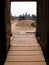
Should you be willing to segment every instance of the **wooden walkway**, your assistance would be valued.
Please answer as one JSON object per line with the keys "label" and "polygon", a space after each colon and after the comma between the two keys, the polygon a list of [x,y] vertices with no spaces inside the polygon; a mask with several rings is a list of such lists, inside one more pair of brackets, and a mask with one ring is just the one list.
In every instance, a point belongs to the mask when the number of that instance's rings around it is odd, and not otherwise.
{"label": "wooden walkway", "polygon": [[16,33],[12,36],[11,40],[11,44],[10,51],[8,53],[6,61],[4,65],[46,65],[46,64],[42,51],[40,46],[37,42],[36,37],[35,39],[35,34],[33,33],[19,32],[21,33]]}

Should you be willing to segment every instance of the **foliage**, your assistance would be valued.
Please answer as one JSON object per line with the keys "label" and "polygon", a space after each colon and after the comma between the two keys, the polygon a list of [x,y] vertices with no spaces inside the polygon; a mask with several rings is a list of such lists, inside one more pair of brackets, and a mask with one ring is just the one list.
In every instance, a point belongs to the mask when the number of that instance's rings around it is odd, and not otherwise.
{"label": "foliage", "polygon": [[32,15],[28,14],[27,15],[27,11],[26,13],[18,16],[13,16],[11,13],[11,18],[12,20],[16,19],[21,20],[37,20],[37,16],[33,14]]}
{"label": "foliage", "polygon": [[20,15],[18,19],[19,20],[25,20],[25,16]]}
{"label": "foliage", "polygon": [[32,22],[31,26],[36,27],[36,21],[35,21],[33,22]]}

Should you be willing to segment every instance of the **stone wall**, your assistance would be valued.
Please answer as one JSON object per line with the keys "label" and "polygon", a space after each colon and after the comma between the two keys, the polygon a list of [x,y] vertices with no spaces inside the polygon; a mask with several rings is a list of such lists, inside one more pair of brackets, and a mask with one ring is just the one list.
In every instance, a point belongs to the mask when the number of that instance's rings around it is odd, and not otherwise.
{"label": "stone wall", "polygon": [[42,0],[41,1],[39,0],[37,2],[37,23],[36,32],[36,36],[41,38],[42,26]]}
{"label": "stone wall", "polygon": [[0,65],[3,65],[5,61],[7,53],[6,52],[6,38],[5,25],[5,0],[1,0],[0,3]]}
{"label": "stone wall", "polygon": [[6,49],[8,52],[10,45],[10,40],[11,28],[10,15],[10,0],[6,0],[5,9],[5,23],[6,35]]}
{"label": "stone wall", "polygon": [[49,29],[48,31],[49,27],[48,23],[49,24],[48,18],[49,20],[48,16],[49,18],[48,11],[48,0],[40,0],[42,1],[39,0],[38,7],[38,13],[37,11],[38,15],[38,19],[37,17],[38,21],[37,19],[38,24],[37,22],[37,27],[36,31],[37,35],[40,34],[40,40],[39,44],[40,44],[44,52],[47,53],[47,47],[48,37],[48,33]]}
{"label": "stone wall", "polygon": [[38,0],[37,3],[37,24],[36,31],[36,35],[37,37],[41,37],[42,25],[42,3],[41,2],[43,1]]}
{"label": "stone wall", "polygon": [[47,49],[47,43],[48,31],[49,26],[48,23],[49,23],[48,18],[48,0],[44,1],[46,0],[43,0],[42,3],[42,27],[41,38],[41,42],[40,43],[45,53]]}

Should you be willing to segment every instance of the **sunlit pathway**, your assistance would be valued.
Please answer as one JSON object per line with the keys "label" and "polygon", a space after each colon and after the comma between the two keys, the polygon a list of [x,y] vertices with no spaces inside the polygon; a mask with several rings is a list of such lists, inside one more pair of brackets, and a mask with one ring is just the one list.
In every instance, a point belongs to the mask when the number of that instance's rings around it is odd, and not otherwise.
{"label": "sunlit pathway", "polygon": [[31,32],[33,33],[22,32],[18,32],[20,33],[16,33],[12,36],[11,40],[11,44],[10,51],[8,53],[7,58],[5,64],[6,65],[46,65],[45,61],[41,48],[37,42],[35,37],[35,33]]}
{"label": "sunlit pathway", "polygon": [[40,46],[37,42],[35,35],[35,30],[34,29],[32,30],[25,30],[27,31],[23,30],[21,29],[23,28],[19,28],[19,30],[17,26],[17,30],[15,24],[16,23],[12,24],[12,32],[13,36],[11,38],[11,46],[9,51],[7,57],[6,61],[4,65],[46,65],[46,64],[42,51]]}

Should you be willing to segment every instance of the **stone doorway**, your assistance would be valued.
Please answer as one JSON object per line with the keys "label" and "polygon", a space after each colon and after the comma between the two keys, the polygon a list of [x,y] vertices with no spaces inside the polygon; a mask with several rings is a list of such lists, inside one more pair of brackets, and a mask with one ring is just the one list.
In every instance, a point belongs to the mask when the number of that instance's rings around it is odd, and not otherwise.
{"label": "stone doorway", "polygon": [[[35,34],[35,32],[36,28],[31,29],[33,28],[31,27],[27,28],[27,26],[24,27],[22,24],[22,21],[24,25],[25,22],[29,22],[30,20],[14,20],[15,22],[12,22],[11,28],[12,26],[12,31],[11,44],[10,43],[11,46],[9,51],[7,57],[5,64],[5,65],[9,65],[7,64],[12,65],[21,65],[19,64],[24,65],[40,65],[38,64],[42,65],[46,65],[46,63],[43,55],[42,50],[36,39]],[[18,24],[19,23],[20,23],[20,25]],[[17,23],[17,21],[19,22]],[[29,30],[29,28],[30,28],[30,29]]]}

